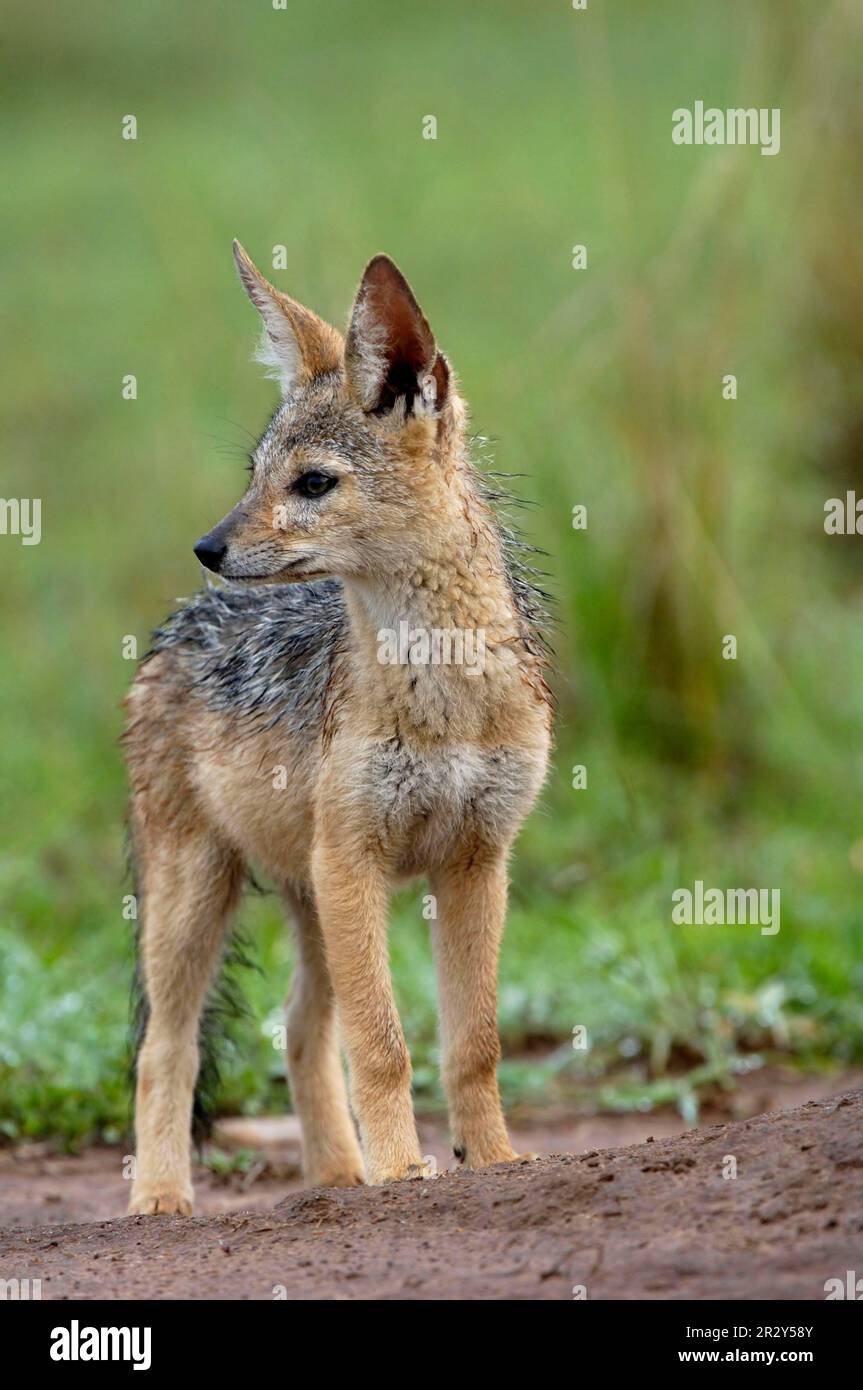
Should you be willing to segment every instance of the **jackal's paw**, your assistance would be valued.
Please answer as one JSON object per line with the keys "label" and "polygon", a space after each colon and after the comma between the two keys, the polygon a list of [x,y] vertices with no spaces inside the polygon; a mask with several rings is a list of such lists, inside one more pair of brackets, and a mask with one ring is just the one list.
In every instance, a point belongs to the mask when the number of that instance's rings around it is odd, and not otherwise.
{"label": "jackal's paw", "polygon": [[534,1152],[517,1154],[510,1145],[498,1145],[469,1147],[457,1144],[453,1148],[454,1155],[460,1166],[473,1170],[503,1164],[529,1163],[538,1161],[540,1155]]}
{"label": "jackal's paw", "polygon": [[433,1156],[426,1156],[419,1160],[394,1168],[376,1171],[368,1180],[374,1185],[381,1185],[395,1182],[419,1180],[436,1178],[438,1174],[437,1163]]}
{"label": "jackal's paw", "polygon": [[310,1187],[348,1187],[365,1184],[365,1175],[362,1170],[353,1168],[329,1168],[310,1171],[306,1177],[306,1185]]}
{"label": "jackal's paw", "polygon": [[129,1214],[155,1215],[160,1214],[170,1215],[178,1214],[188,1217],[192,1215],[193,1203],[191,1191],[182,1192],[174,1189],[153,1187],[133,1192],[128,1209]]}

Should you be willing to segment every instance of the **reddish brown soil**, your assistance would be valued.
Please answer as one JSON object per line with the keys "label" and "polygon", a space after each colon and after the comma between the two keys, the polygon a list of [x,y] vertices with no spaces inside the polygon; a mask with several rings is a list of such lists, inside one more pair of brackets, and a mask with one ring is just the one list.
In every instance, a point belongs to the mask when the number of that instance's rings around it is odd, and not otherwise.
{"label": "reddish brown soil", "polygon": [[[824,1281],[863,1266],[863,1090],[788,1110],[632,1145],[472,1173],[459,1172],[387,1188],[292,1192],[273,1208],[270,1182],[244,1193],[205,1187],[199,1207],[204,1208],[217,1196],[246,1208],[193,1218],[140,1217],[23,1227],[0,1234],[0,1278],[41,1278],[43,1298],[358,1299],[570,1299],[577,1284],[593,1299],[824,1299]],[[96,1183],[99,1156],[58,1162],[95,1164],[88,1181]],[[729,1156],[737,1162],[737,1178],[722,1178]],[[59,1210],[63,1173],[56,1173]]]}

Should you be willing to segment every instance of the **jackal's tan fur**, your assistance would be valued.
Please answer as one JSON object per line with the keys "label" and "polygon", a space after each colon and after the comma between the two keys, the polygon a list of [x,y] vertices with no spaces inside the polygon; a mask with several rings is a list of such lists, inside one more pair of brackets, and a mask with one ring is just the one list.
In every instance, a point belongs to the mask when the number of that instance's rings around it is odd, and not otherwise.
{"label": "jackal's tan fur", "polygon": [[[432,928],[439,983],[444,1078],[455,1152],[471,1167],[514,1159],[497,1092],[496,966],[506,907],[508,852],[546,773],[550,715],[540,653],[516,597],[500,532],[466,454],[464,409],[452,375],[404,279],[385,256],[370,261],[360,285],[346,340],[314,315],[271,287],[237,246],[239,274],[265,322],[267,356],[281,376],[284,400],[257,449],[249,492],[197,551],[229,578],[279,586],[246,593],[242,601],[297,604],[297,581],[310,616],[325,604],[344,614],[321,681],[321,710],[301,718],[279,707],[279,688],[229,693],[243,623],[225,618],[205,652],[180,623],[143,664],[128,699],[133,841],[142,881],[142,967],[150,1011],[136,1081],[137,1172],[131,1203],[132,1212],[191,1212],[190,1119],[198,1062],[198,1024],[248,863],[258,865],[280,886],[296,927],[297,965],[288,1010],[288,1063],[293,1099],[303,1125],[305,1177],[310,1184],[382,1183],[423,1173],[410,1093],[411,1066],[391,987],[387,953],[387,897],[396,880],[427,872],[438,910]],[[458,665],[380,664],[378,633],[405,620],[414,628],[485,631],[485,664],[480,674]],[[327,479],[325,496],[299,495],[311,475]],[[353,1126],[342,1069],[340,1037],[348,1054]],[[293,675],[298,710],[311,676]],[[342,591],[316,583],[322,576],[340,580]]]}

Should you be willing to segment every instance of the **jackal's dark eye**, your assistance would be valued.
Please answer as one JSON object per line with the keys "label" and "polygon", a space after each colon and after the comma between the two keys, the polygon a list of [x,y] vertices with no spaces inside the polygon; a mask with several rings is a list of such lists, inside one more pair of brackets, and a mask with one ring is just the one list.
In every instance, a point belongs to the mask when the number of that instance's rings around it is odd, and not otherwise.
{"label": "jackal's dark eye", "polygon": [[294,483],[294,490],[304,497],[315,498],[322,496],[333,488],[338,483],[338,477],[313,470],[300,475]]}

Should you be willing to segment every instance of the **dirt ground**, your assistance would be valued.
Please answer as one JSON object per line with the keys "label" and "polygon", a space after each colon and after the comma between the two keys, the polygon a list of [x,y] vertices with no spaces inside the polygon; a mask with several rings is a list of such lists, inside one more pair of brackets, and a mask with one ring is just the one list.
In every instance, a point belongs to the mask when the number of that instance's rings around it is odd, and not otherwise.
{"label": "dirt ground", "polygon": [[[534,1124],[514,1127],[518,1145],[562,1138],[572,1153],[478,1173],[444,1171],[439,1178],[376,1189],[301,1191],[289,1167],[274,1161],[226,1181],[201,1173],[198,1184],[198,1216],[100,1219],[122,1211],[128,1191],[115,1150],[95,1150],[78,1159],[0,1154],[0,1278],[41,1279],[43,1299],[573,1299],[824,1299],[824,1281],[863,1267],[863,1088],[780,1111],[679,1133],[675,1117]],[[431,1122],[422,1133],[427,1152],[442,1151],[443,1131]],[[600,1148],[605,1132],[620,1140],[639,1139],[625,1147]],[[751,1109],[758,1095],[737,1102]]]}

